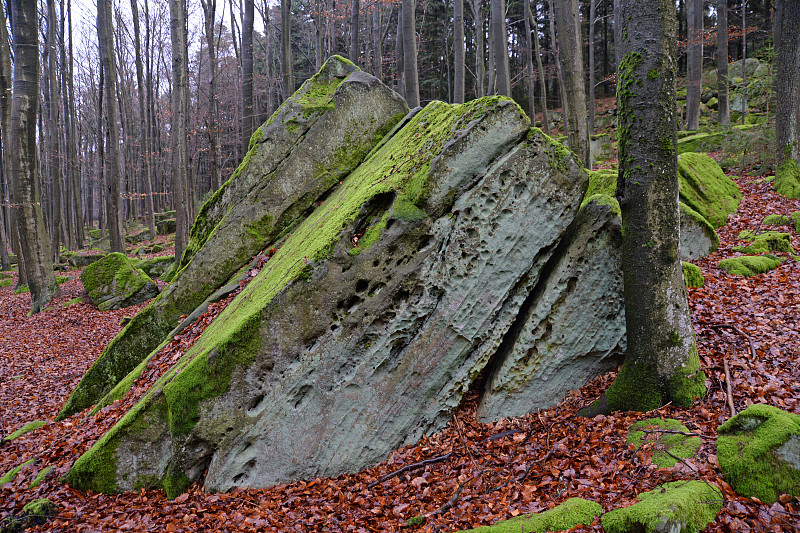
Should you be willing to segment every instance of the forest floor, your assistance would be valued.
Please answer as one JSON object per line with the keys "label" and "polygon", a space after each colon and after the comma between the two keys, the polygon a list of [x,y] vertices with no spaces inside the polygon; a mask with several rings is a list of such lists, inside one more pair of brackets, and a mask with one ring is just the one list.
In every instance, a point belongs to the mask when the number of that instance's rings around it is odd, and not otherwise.
{"label": "forest floor", "polygon": [[[128,397],[89,417],[85,411],[58,423],[52,420],[81,376],[120,329],[120,320],[142,307],[102,312],[85,302],[62,305],[83,295],[78,270],[70,271],[59,298],[46,311],[29,318],[30,295],[13,295],[10,287],[0,289],[0,435],[7,435],[32,420],[48,421],[42,428],[0,445],[0,475],[29,460],[13,481],[0,487],[0,519],[18,514],[25,503],[46,496],[58,505],[58,514],[45,524],[31,527],[30,531],[337,531],[357,533],[375,531],[443,532],[485,525],[517,515],[545,510],[573,496],[598,501],[606,511],[632,503],[637,495],[667,481],[702,478],[722,488],[725,500],[722,512],[705,531],[794,531],[800,521],[800,503],[795,499],[768,505],[735,495],[722,478],[715,454],[716,427],[732,415],[726,405],[723,360],[730,365],[735,406],[738,411],[753,403],[766,403],[800,415],[800,264],[790,257],[777,269],[750,279],[726,274],[715,266],[721,259],[736,255],[731,249],[742,229],[767,230],[760,222],[768,214],[800,211],[800,201],[783,199],[761,177],[750,177],[735,169],[730,172],[745,196],[739,210],[719,232],[722,243],[719,250],[700,262],[706,286],[688,291],[701,361],[707,375],[708,394],[689,408],[681,409],[669,405],[649,413],[622,413],[590,419],[578,418],[575,412],[601,394],[616,376],[613,371],[572,392],[560,405],[531,415],[484,424],[475,422],[475,396],[468,397],[446,429],[392,453],[383,463],[359,473],[328,479],[313,479],[262,489],[238,489],[229,493],[208,493],[198,484],[171,502],[160,489],[112,495],[76,491],[58,481],[73,462],[115,421],[178,351],[185,349],[226,302],[221,303],[169,345]],[[656,468],[646,447],[637,452],[625,442],[631,423],[654,416],[677,418],[691,431],[705,435],[698,457],[671,468]],[[45,466],[52,465],[54,470],[37,488],[27,488]],[[433,459],[429,464],[380,480],[403,467]],[[791,233],[794,250],[800,250],[800,236],[789,226],[777,229]],[[409,518],[426,514],[423,525],[406,525]],[[599,521],[573,531],[602,531]]]}

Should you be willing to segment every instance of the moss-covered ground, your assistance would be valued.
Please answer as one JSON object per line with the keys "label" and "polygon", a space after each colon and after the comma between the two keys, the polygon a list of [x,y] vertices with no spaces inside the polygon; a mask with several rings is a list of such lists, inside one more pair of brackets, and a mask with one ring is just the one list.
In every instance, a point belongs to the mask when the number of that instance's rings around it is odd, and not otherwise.
{"label": "moss-covered ground", "polygon": [[776,268],[782,264],[782,260],[776,256],[767,254],[768,255],[732,257],[722,260],[718,263],[718,267],[733,275],[737,275],[749,277],[764,273]]}
{"label": "moss-covered ground", "polygon": [[591,525],[602,513],[602,507],[597,503],[579,498],[571,498],[550,510],[539,513],[522,515],[506,520],[498,522],[491,526],[485,526],[459,532],[460,533],[534,533],[557,532],[569,530],[580,524],[585,525]]}
{"label": "moss-covered ground", "polygon": [[700,438],[683,434],[690,431],[677,420],[652,418],[637,422],[631,426],[627,441],[638,450],[644,446],[652,455],[652,462],[660,467],[672,467],[680,461],[696,455],[702,443]]}

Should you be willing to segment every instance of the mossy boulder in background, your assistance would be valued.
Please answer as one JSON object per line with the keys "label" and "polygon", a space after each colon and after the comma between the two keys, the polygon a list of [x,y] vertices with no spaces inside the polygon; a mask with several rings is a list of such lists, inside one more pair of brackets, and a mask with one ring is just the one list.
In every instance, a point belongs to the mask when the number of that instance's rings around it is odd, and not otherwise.
{"label": "mossy boulder in background", "polygon": [[508,520],[501,521],[491,526],[485,526],[456,533],[534,533],[557,532],[569,530],[579,525],[591,525],[602,513],[602,507],[598,503],[579,498],[571,498],[552,509],[539,513],[521,515]]}
{"label": "mossy boulder in background", "polygon": [[156,222],[156,229],[158,235],[167,235],[176,232],[176,218],[168,218]]}
{"label": "mossy boulder in background", "polygon": [[763,404],[756,404],[749,407],[727,421],[718,428],[717,455],[720,467],[725,479],[738,494],[747,497],[755,497],[767,504],[774,503],[782,493],[800,497],[800,416]]}
{"label": "mossy boulder in background", "polygon": [[742,256],[725,259],[719,262],[717,266],[730,274],[748,277],[764,273],[776,268],[782,264],[782,260],[775,256],[769,254],[758,256]]}
{"label": "mossy boulder in background", "polygon": [[730,214],[736,211],[743,196],[735,182],[728,178],[716,162],[706,154],[698,153],[684,153],[679,157],[678,166],[680,177],[680,200],[689,207],[701,215],[715,228],[725,225]]}
{"label": "mossy boulder in background", "polygon": [[102,311],[122,308],[138,304],[146,300],[157,296],[159,292],[157,285],[141,270],[134,267],[130,260],[122,253],[112,253],[101,260],[86,267],[81,275],[81,280],[87,293],[97,307]]}
{"label": "mossy boulder in background", "polygon": [[752,244],[744,246],[736,246],[731,249],[735,252],[750,254],[766,254],[770,252],[776,252],[793,253],[793,249],[791,245],[791,236],[787,233],[769,231],[759,234],[754,233],[745,235],[740,234],[740,238],[750,241]]}
{"label": "mossy boulder in background", "polygon": [[148,229],[142,229],[124,237],[125,242],[129,244],[137,244],[149,240],[150,236]]}
{"label": "mossy boulder in background", "polygon": [[687,287],[694,288],[698,288],[704,286],[704,278],[700,267],[689,262],[683,261],[682,264],[683,268],[684,280]]}
{"label": "mossy boulder in background", "polygon": [[603,530],[607,533],[701,533],[709,523],[713,521],[723,507],[723,492],[715,486],[702,481],[693,480],[669,482],[639,495],[637,503],[629,507],[611,510],[602,517]]}
{"label": "mossy boulder in background", "polygon": [[674,467],[680,460],[694,457],[699,450],[702,443],[701,438],[682,434],[690,431],[677,420],[653,418],[634,423],[630,428],[627,442],[632,445],[638,450],[644,446],[652,455],[652,462],[659,467]]}
{"label": "mossy boulder in background", "polygon": [[159,257],[155,257],[149,260],[142,262],[138,267],[152,278],[159,278],[173,266],[175,261],[174,256],[163,256]]}
{"label": "mossy boulder in background", "polygon": [[83,268],[106,257],[107,253],[85,252],[75,252],[67,255],[67,259],[70,265],[71,266],[77,268]]}
{"label": "mossy boulder in background", "polygon": [[772,214],[767,216],[762,220],[762,224],[769,225],[777,225],[779,226],[788,225],[793,221],[789,216],[778,214]]}
{"label": "mossy boulder in background", "polygon": [[715,251],[719,248],[720,240],[718,234],[714,228],[703,216],[683,202],[680,202],[680,229],[681,259],[685,261],[690,261],[702,258],[707,256]]}
{"label": "mossy boulder in background", "polygon": [[774,190],[786,198],[795,199],[800,198],[800,164],[790,157],[786,157],[783,163],[778,167],[773,184]]}

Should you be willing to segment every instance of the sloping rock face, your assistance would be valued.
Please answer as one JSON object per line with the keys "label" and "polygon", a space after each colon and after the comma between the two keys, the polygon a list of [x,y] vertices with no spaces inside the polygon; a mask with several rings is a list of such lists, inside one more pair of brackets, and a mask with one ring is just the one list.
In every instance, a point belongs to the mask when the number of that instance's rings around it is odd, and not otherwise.
{"label": "sloping rock face", "polygon": [[183,357],[124,418],[75,463],[67,478],[73,486],[109,492],[158,485],[174,496],[207,471],[204,483],[211,490],[268,485],[300,477],[333,475],[362,468],[385,458],[390,451],[444,426],[474,380],[494,358],[573,221],[587,186],[587,176],[571,153],[529,125],[529,120],[511,100],[493,97],[458,106],[434,102],[413,116],[401,129],[389,137],[288,237],[254,280],[228,306]]}
{"label": "sloping rock face", "polygon": [[136,305],[159,294],[159,290],[156,284],[140,269],[136,268],[124,254],[118,253],[112,253],[102,259],[91,264],[81,273],[81,280],[87,293],[97,307],[102,311],[122,308]]}
{"label": "sloping rock face", "polygon": [[324,199],[376,144],[409,111],[404,101],[374,77],[362,72],[346,59],[334,56],[290,98],[252,136],[248,153],[235,173],[203,206],[192,228],[189,242],[180,263],[181,268],[170,286],[149,306],[137,315],[109,345],[84,377],[59,414],[62,418],[92,405],[106,394],[150,353],[177,324],[181,315],[188,315],[216,290],[227,282],[252,256],[279,239],[300,222],[314,205]]}

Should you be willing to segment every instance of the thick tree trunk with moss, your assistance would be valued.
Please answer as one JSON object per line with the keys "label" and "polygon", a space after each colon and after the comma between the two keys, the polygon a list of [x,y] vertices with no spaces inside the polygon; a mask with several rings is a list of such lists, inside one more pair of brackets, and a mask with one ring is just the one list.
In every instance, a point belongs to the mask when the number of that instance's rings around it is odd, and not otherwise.
{"label": "thick tree trunk with moss", "polygon": [[701,75],[703,52],[703,37],[702,33],[703,17],[703,0],[687,0],[687,16],[688,32],[687,55],[687,93],[686,130],[697,130],[699,126],[701,87]]}
{"label": "thick tree trunk with moss", "polygon": [[37,10],[37,3],[23,0],[13,0],[11,6],[15,64],[13,83],[13,95],[10,119],[11,143],[11,175],[15,201],[18,205],[13,211],[16,218],[21,256],[20,261],[24,268],[32,299],[31,315],[40,312],[58,293],[58,286],[55,279],[49,244],[42,214],[37,176],[36,121],[38,103],[39,71],[39,52]]}
{"label": "thick tree trunk with moss", "polygon": [[580,414],[591,415],[619,410],[651,410],[669,402],[681,406],[690,405],[695,396],[703,396],[705,374],[700,370],[680,260],[679,237],[678,178],[676,144],[677,131],[675,81],[676,71],[676,10],[672,0],[630,0],[621,3],[617,40],[622,58],[617,73],[619,159],[620,164],[616,195],[621,207],[623,228],[622,258],[627,338],[626,357],[618,376],[603,396]]}
{"label": "thick tree trunk with moss", "polygon": [[717,69],[718,115],[720,124],[724,126],[730,126],[730,117],[728,75],[728,33],[727,10],[727,0],[717,0],[716,4],[717,10]]}
{"label": "thick tree trunk with moss", "polygon": [[799,137],[800,121],[798,114],[800,107],[800,33],[797,28],[800,27],[800,11],[795,2],[787,0],[779,0],[776,5],[775,30],[776,54],[776,70],[777,74],[775,84],[776,108],[776,148],[777,170],[775,184],[777,190],[787,196],[800,199],[800,141]]}
{"label": "thick tree trunk with moss", "polygon": [[565,98],[563,103],[565,127],[568,138],[567,145],[579,158],[585,166],[589,166],[589,145],[585,90],[583,78],[582,48],[578,18],[579,11],[577,0],[558,0],[555,15],[556,26],[558,33],[558,56],[562,72]]}

